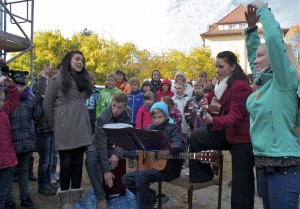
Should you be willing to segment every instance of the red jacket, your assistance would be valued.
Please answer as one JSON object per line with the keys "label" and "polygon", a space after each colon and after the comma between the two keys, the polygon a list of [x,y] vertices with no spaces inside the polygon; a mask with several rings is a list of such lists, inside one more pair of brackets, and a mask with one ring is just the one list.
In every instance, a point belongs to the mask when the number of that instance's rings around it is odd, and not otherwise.
{"label": "red jacket", "polygon": [[[213,124],[209,126],[210,130],[214,131],[221,130],[225,129],[225,133],[227,141],[233,144],[245,143],[251,141],[250,136],[249,130],[250,126],[250,121],[249,114],[246,108],[246,101],[248,97],[252,92],[250,86],[247,82],[240,80],[236,80],[232,85],[227,87],[222,96],[219,102],[220,102],[223,110],[224,116],[216,117],[213,118]],[[207,97],[209,104],[214,94],[214,92],[211,92]]]}
{"label": "red jacket", "polygon": [[17,161],[16,153],[12,138],[11,129],[10,127],[9,116],[15,109],[18,106],[19,102],[19,95],[18,90],[16,85],[15,84],[12,86],[7,88],[7,93],[8,101],[5,102],[1,110],[0,111],[0,145],[0,169],[4,169],[4,168],[16,166],[18,162]]}
{"label": "red jacket", "polygon": [[148,129],[149,127],[152,123],[152,116],[151,118],[150,112],[143,104],[139,109],[137,113],[136,120],[136,122],[135,127],[141,129]]}
{"label": "red jacket", "polygon": [[[171,97],[171,99],[174,95],[174,93],[175,92],[171,91],[171,81],[168,79],[164,79],[161,83],[159,87],[159,91],[156,92],[156,101],[160,102],[162,97]],[[164,84],[168,84],[169,86],[169,91],[168,91],[164,93],[162,91],[162,85]]]}

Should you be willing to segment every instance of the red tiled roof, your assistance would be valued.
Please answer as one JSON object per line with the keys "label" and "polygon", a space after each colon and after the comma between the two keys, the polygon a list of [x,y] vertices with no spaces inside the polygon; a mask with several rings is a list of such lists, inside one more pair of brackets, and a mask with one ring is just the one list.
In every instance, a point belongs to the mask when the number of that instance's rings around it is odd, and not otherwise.
{"label": "red tiled roof", "polygon": [[246,23],[245,17],[244,13],[247,11],[247,7],[241,4],[226,16],[218,22],[218,24],[222,24],[235,23]]}
{"label": "red tiled roof", "polygon": [[[209,29],[207,32],[200,34],[202,38],[203,37],[211,36],[230,35],[236,35],[240,34],[241,35],[244,29],[229,29],[219,30],[219,25],[235,24],[240,23],[245,23],[247,24],[244,13],[247,11],[247,7],[241,4],[218,22],[211,25],[209,25]],[[284,34],[285,35],[289,29],[282,29],[282,30]],[[262,33],[262,28],[259,28],[259,33]]]}

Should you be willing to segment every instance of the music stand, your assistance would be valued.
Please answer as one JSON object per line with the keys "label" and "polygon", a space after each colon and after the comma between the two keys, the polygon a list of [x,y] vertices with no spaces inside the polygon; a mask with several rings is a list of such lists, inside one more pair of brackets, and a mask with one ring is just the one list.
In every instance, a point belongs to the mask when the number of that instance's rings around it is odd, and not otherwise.
{"label": "music stand", "polygon": [[[165,149],[171,150],[171,146],[165,138],[161,132],[155,131],[146,130],[131,128],[133,127],[128,127],[128,124],[123,125],[119,124],[120,126],[113,124],[111,127],[110,124],[106,124],[101,128],[103,132],[110,138],[115,145],[124,149],[125,150],[134,150],[139,151],[137,150],[148,151],[157,151]],[[139,188],[140,190],[139,173],[139,158],[137,154],[136,158],[137,162],[136,179],[136,187],[137,207],[140,208],[140,193]]]}

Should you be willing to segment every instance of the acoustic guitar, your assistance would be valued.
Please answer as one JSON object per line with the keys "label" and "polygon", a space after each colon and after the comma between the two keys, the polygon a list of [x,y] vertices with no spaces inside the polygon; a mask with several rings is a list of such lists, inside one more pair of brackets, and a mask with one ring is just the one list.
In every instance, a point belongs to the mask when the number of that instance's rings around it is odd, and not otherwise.
{"label": "acoustic guitar", "polygon": [[143,170],[153,168],[159,171],[171,169],[174,163],[174,159],[193,159],[198,160],[203,163],[214,163],[218,158],[218,152],[216,151],[203,151],[195,153],[186,152],[182,152],[174,155],[172,154],[168,155],[168,159],[160,159],[158,155],[158,152],[144,151],[139,151],[138,154],[138,162],[139,170]]}

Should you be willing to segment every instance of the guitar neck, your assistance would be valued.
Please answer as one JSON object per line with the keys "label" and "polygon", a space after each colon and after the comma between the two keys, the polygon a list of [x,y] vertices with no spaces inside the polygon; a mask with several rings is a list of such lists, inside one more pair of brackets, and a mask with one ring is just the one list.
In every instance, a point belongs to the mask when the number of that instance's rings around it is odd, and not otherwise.
{"label": "guitar neck", "polygon": [[196,159],[196,153],[184,152],[179,152],[181,153],[174,154],[170,154],[168,155],[168,159]]}

